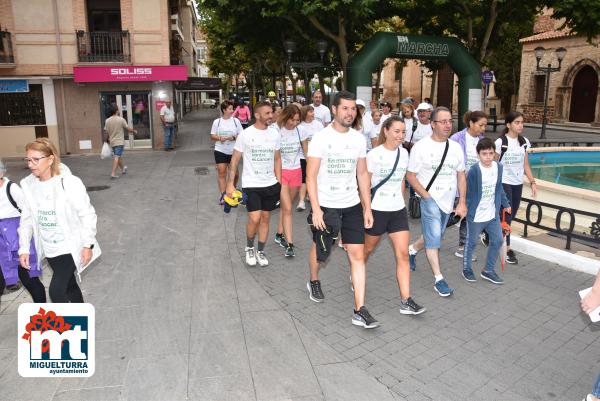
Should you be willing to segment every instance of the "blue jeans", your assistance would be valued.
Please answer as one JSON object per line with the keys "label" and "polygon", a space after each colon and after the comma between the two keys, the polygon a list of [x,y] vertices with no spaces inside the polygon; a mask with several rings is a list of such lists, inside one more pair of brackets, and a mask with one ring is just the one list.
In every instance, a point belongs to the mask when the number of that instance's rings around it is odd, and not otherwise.
{"label": "blue jeans", "polygon": [[164,127],[164,149],[168,149],[172,147],[173,138],[174,134],[174,124],[166,124]]}
{"label": "blue jeans", "polygon": [[467,271],[472,270],[472,255],[479,238],[479,236],[484,229],[489,234],[489,245],[485,267],[485,271],[493,273],[503,241],[502,232],[500,222],[498,217],[496,217],[489,221],[480,223],[471,221],[467,221],[467,234],[466,243],[463,261],[463,270]]}
{"label": "blue jeans", "polygon": [[592,393],[595,397],[600,398],[600,373],[597,378],[596,382],[593,388]]}
{"label": "blue jeans", "polygon": [[432,197],[426,198],[420,198],[422,232],[426,249],[440,249],[441,241],[449,216],[449,214],[444,213],[439,207],[436,202]]}

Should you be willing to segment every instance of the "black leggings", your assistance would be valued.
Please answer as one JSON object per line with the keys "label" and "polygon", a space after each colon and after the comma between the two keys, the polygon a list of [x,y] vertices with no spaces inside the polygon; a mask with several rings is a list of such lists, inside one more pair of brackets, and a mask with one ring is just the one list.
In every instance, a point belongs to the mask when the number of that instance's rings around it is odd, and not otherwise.
{"label": "black leggings", "polygon": [[50,283],[49,294],[53,303],[66,303],[70,302],[75,303],[84,303],[82,293],[77,283],[75,275],[76,267],[75,263],[71,254],[65,254],[50,258],[47,258],[49,264],[53,271],[53,275]]}
{"label": "black leggings", "polygon": [[18,275],[21,282],[30,294],[32,298],[34,303],[46,303],[46,294],[44,286],[38,277],[30,277],[28,270],[20,266],[19,265],[18,271]]}
{"label": "black leggings", "polygon": [[0,297],[1,297],[4,291],[6,283],[4,278],[2,270],[0,268]]}
{"label": "black leggings", "polygon": [[[518,185],[502,184],[505,193],[508,199],[511,206],[512,212],[511,214],[506,216],[506,222],[510,225],[512,221],[516,216],[519,208],[522,195],[523,185]],[[507,245],[510,245],[510,233],[506,238]]]}

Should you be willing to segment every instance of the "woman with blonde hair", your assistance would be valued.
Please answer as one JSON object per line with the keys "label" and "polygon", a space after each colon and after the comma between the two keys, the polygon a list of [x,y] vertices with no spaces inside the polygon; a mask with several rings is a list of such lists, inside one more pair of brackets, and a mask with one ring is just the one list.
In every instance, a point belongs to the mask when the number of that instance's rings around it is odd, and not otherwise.
{"label": "woman with blonde hair", "polygon": [[277,120],[277,125],[280,135],[280,150],[282,163],[281,186],[280,198],[281,206],[278,228],[275,238],[275,242],[286,249],[285,254],[286,258],[295,256],[295,249],[293,244],[292,215],[292,203],[302,185],[302,178],[301,159],[307,152],[307,138],[305,132],[299,127],[301,111],[297,106],[290,104],[283,109]]}
{"label": "woman with blonde hair", "polygon": [[41,265],[41,261],[45,256],[53,272],[49,290],[50,297],[53,302],[84,302],[82,294],[74,274],[79,272],[100,254],[96,238],[96,229],[97,217],[84,185],[79,178],[71,174],[67,167],[60,164],[60,157],[56,148],[47,138],[41,138],[26,145],[26,155],[25,160],[32,173],[20,182],[25,201],[22,211],[19,230],[19,257],[21,266],[30,270],[34,262],[30,258],[30,242],[33,237],[37,252],[37,265]]}

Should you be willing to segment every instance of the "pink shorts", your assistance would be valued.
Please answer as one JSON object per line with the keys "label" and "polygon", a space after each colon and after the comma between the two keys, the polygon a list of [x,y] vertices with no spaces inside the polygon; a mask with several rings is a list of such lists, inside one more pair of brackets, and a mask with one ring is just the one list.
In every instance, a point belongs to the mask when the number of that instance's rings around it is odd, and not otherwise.
{"label": "pink shorts", "polygon": [[281,185],[287,185],[291,187],[300,187],[302,184],[302,168],[292,170],[288,170],[282,169],[282,180]]}

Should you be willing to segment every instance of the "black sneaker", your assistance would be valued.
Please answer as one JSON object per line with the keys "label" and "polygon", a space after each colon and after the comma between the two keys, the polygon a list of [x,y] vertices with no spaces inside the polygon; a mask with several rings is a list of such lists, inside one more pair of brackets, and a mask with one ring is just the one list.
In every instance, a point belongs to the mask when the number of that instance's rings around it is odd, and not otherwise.
{"label": "black sneaker", "polygon": [[483,245],[483,246],[488,247],[489,245],[489,236],[487,232],[485,231],[483,231],[480,235],[480,240]]}
{"label": "black sneaker", "polygon": [[354,312],[352,319],[352,324],[354,325],[361,326],[368,329],[375,328],[379,326],[379,322],[374,318],[369,313],[365,306],[362,306],[359,310]]}
{"label": "black sneaker", "polygon": [[402,314],[409,315],[417,315],[422,313],[426,311],[426,308],[423,307],[419,305],[410,297],[409,297],[405,303],[401,301],[399,312]]}
{"label": "black sneaker", "polygon": [[518,264],[518,260],[513,250],[512,249],[507,251],[506,262],[510,264]]}
{"label": "black sneaker", "polygon": [[292,244],[288,244],[288,245],[285,252],[285,257],[294,257],[295,255],[295,246]]}
{"label": "black sneaker", "polygon": [[311,281],[307,282],[307,288],[309,292],[309,299],[315,302],[320,303],[324,301],[324,295],[321,289],[321,285],[319,280],[313,280],[315,281]]}
{"label": "black sneaker", "polygon": [[283,233],[279,234],[280,233],[276,233],[274,239],[275,243],[279,244],[281,247],[286,248],[288,247],[288,243]]}
{"label": "black sneaker", "polygon": [[15,283],[17,284],[7,285],[5,288],[7,293],[16,291],[20,289],[21,288],[21,284],[19,283]]}

